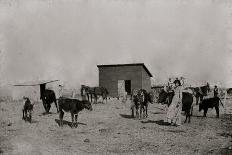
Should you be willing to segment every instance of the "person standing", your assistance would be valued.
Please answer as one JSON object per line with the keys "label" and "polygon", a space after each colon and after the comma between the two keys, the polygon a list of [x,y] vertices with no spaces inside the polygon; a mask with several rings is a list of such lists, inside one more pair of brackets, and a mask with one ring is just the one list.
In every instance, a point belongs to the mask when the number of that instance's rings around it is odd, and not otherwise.
{"label": "person standing", "polygon": [[167,119],[168,123],[171,123],[169,124],[177,126],[181,125],[181,120],[182,104],[182,90],[181,83],[180,81],[176,79],[174,82],[175,86],[174,91],[174,95],[171,103],[168,109],[167,114]]}
{"label": "person standing", "polygon": [[218,89],[216,85],[215,84],[214,91],[214,97],[218,97]]}

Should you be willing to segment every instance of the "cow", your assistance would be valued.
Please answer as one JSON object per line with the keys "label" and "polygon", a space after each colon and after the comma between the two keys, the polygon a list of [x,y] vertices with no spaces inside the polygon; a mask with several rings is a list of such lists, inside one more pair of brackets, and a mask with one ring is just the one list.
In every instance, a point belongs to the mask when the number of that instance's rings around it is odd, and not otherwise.
{"label": "cow", "polygon": [[142,102],[140,102],[140,116],[141,118],[143,112],[143,118],[147,118],[148,116],[147,109],[148,111],[148,103],[151,102],[149,103],[153,104],[152,99],[152,98],[151,94],[146,91],[147,90],[142,89],[139,91],[142,91],[144,97],[143,98]]}
{"label": "cow", "polygon": [[139,115],[139,111],[141,103],[141,101],[142,103],[144,99],[144,95],[143,92],[138,89],[134,89],[132,92],[131,97],[132,103],[131,107],[132,117],[134,117],[134,109],[136,112],[136,116],[137,118],[141,117]]}
{"label": "cow", "polygon": [[[193,98],[192,94],[187,92],[183,92],[182,95],[183,96],[182,99],[182,111],[184,111],[186,115],[186,119],[185,119],[184,123],[186,123],[188,119],[188,123],[190,123],[191,115],[192,108]],[[161,103],[167,104],[169,108],[170,103],[171,104],[174,94],[174,92],[172,91],[168,92],[162,91],[159,95],[158,102]]]}
{"label": "cow", "polygon": [[202,110],[204,110],[204,112],[203,116],[206,117],[208,109],[211,108],[215,108],[216,112],[216,117],[219,118],[219,102],[221,103],[223,107],[224,107],[219,97],[212,97],[214,98],[203,99],[202,103],[200,104],[199,105],[199,112]]}
{"label": "cow", "polygon": [[[148,102],[153,103],[152,100],[152,95],[145,90],[143,89],[134,89],[132,92],[132,105],[131,107],[132,117],[134,117],[134,108],[136,112],[136,117],[141,119],[143,115],[143,118],[147,118],[148,116],[147,112],[148,106]],[[139,111],[140,109],[140,113]]]}
{"label": "cow", "polygon": [[196,98],[196,105],[198,105],[200,99],[200,104],[202,101],[204,96],[207,96],[208,92],[210,92],[210,87],[208,82],[205,86],[197,87],[188,87],[188,89],[191,89],[193,91]]}
{"label": "cow", "polygon": [[73,99],[61,97],[58,100],[59,110],[60,126],[63,126],[63,122],[64,110],[65,112],[69,112],[71,113],[72,123],[71,127],[74,127],[74,115],[75,117],[75,126],[76,128],[78,124],[77,123],[78,113],[84,109],[86,109],[92,111],[92,106],[90,102],[86,100],[81,101],[77,99]]}
{"label": "cow", "polygon": [[25,103],[22,110],[23,114],[23,115],[22,119],[26,121],[28,120],[31,124],[32,117],[32,113],[34,104],[32,104],[28,97],[23,97],[23,98],[25,101]]}
{"label": "cow", "polygon": [[49,113],[51,106],[52,103],[54,102],[57,109],[57,114],[59,111],[57,104],[57,101],[55,93],[53,90],[45,89],[46,90],[42,91],[41,96],[41,100],[42,98],[43,105],[45,109],[46,113]]}

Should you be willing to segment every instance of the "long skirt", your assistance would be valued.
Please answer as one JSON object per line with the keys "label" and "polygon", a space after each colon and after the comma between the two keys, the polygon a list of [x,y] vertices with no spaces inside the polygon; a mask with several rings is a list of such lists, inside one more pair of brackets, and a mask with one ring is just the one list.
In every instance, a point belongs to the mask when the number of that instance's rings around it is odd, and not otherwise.
{"label": "long skirt", "polygon": [[173,99],[173,100],[168,109],[167,114],[167,120],[169,123],[173,123],[177,125],[181,125],[181,117],[182,107],[182,103],[177,101],[179,100],[175,98],[175,95]]}

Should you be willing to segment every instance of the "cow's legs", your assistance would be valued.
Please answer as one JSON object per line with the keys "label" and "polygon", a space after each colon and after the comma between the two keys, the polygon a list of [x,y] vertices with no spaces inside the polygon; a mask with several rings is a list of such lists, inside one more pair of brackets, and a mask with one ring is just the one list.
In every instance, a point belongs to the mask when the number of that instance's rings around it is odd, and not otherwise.
{"label": "cow's legs", "polygon": [[63,126],[63,121],[64,111],[63,113],[62,109],[60,109],[60,116],[59,114],[60,122],[60,126]]}
{"label": "cow's legs", "polygon": [[78,120],[78,114],[75,114],[75,127],[79,126],[78,125],[77,118]]}
{"label": "cow's legs", "polygon": [[148,116],[148,112],[147,114],[148,109],[148,105],[146,105],[145,109],[146,107],[146,119]]}
{"label": "cow's legs", "polygon": [[188,123],[192,122],[191,121],[190,118],[191,120],[191,112],[189,112],[193,109],[192,108],[188,110],[187,113],[189,119]]}
{"label": "cow's legs", "polygon": [[185,124],[187,121],[188,119],[188,123],[190,123],[190,119],[191,115],[190,113],[191,109],[187,109],[185,112],[186,116],[186,118],[184,122]]}
{"label": "cow's legs", "polygon": [[71,126],[73,129],[74,125],[74,114],[71,110],[71,116],[72,122]]}
{"label": "cow's legs", "polygon": [[24,109],[22,110],[23,114],[22,120],[25,120],[24,110],[25,111]]}
{"label": "cow's legs", "polygon": [[140,105],[140,115],[139,117],[141,120],[143,111],[143,106]]}
{"label": "cow's legs", "polygon": [[54,102],[57,110],[57,114],[59,111],[56,100],[55,98]]}
{"label": "cow's legs", "polygon": [[216,117],[219,118],[219,106],[215,106],[216,113]]}
{"label": "cow's legs", "polygon": [[131,107],[132,116],[134,119],[134,107]]}
{"label": "cow's legs", "polygon": [[135,106],[136,114],[136,118],[139,118],[139,111],[138,113],[139,108],[136,104]]}
{"label": "cow's legs", "polygon": [[143,115],[142,115],[144,119],[146,116],[146,108],[147,107],[143,106]]}
{"label": "cow's legs", "polygon": [[95,94],[94,96],[95,100],[95,104],[97,104],[97,95]]}
{"label": "cow's legs", "polygon": [[92,104],[92,97],[93,97],[91,92],[90,94],[91,102]]}
{"label": "cow's legs", "polygon": [[134,115],[135,105],[134,102],[131,106],[131,115],[133,119],[134,117]]}
{"label": "cow's legs", "polygon": [[42,101],[45,111],[47,112],[47,106],[45,102],[45,100]]}
{"label": "cow's legs", "polygon": [[198,105],[199,100],[199,96],[196,96],[196,105]]}
{"label": "cow's legs", "polygon": [[205,110],[204,108],[204,116],[205,118],[208,110],[208,109],[207,107]]}
{"label": "cow's legs", "polygon": [[188,116],[186,112],[186,118],[184,122],[185,124],[187,121]]}
{"label": "cow's legs", "polygon": [[32,116],[32,110],[30,110],[28,111],[29,115],[29,121],[31,124]]}
{"label": "cow's legs", "polygon": [[193,112],[193,106],[192,104],[191,109],[190,116],[192,116]]}

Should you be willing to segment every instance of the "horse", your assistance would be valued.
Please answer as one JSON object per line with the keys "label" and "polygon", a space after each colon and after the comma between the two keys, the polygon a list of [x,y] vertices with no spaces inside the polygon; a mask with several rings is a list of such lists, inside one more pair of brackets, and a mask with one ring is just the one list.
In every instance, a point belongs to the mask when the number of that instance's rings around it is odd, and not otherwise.
{"label": "horse", "polygon": [[57,111],[58,114],[59,110],[57,104],[55,92],[52,90],[46,89],[42,92],[41,97],[45,111],[47,112],[45,113],[49,113],[51,106],[51,105],[54,101]]}
{"label": "horse", "polygon": [[96,104],[97,102],[97,100],[98,96],[102,96],[103,101],[103,103],[105,99],[107,104],[107,97],[109,93],[107,89],[103,87],[94,87],[93,92],[94,97],[95,101]]}
{"label": "horse", "polygon": [[196,98],[196,104],[197,106],[200,98],[200,104],[202,101],[204,96],[208,96],[207,95],[210,90],[210,87],[208,83],[204,86],[198,87],[187,87],[193,91]]}
{"label": "horse", "polygon": [[92,102],[92,98],[94,89],[94,87],[90,87],[85,85],[81,85],[81,96],[83,97],[85,94],[87,96],[89,103],[91,99],[91,103]]}
{"label": "horse", "polygon": [[[182,111],[185,111],[186,117],[185,121],[183,122],[186,123],[188,119],[188,123],[190,123],[192,108],[193,98],[192,94],[191,94],[187,92],[182,92],[183,95],[182,100]],[[159,95],[158,102],[161,103],[169,105],[167,106],[169,107],[171,103],[174,96],[174,91],[166,92],[163,90]]]}
{"label": "horse", "polygon": [[107,104],[107,97],[109,93],[107,89],[103,87],[90,87],[85,85],[81,85],[81,95],[84,96],[84,92],[85,92],[88,98],[88,102],[89,101],[91,100],[92,103],[92,98],[93,96],[95,100],[95,103],[97,103],[97,98],[98,96],[102,96],[104,102],[105,99]]}

